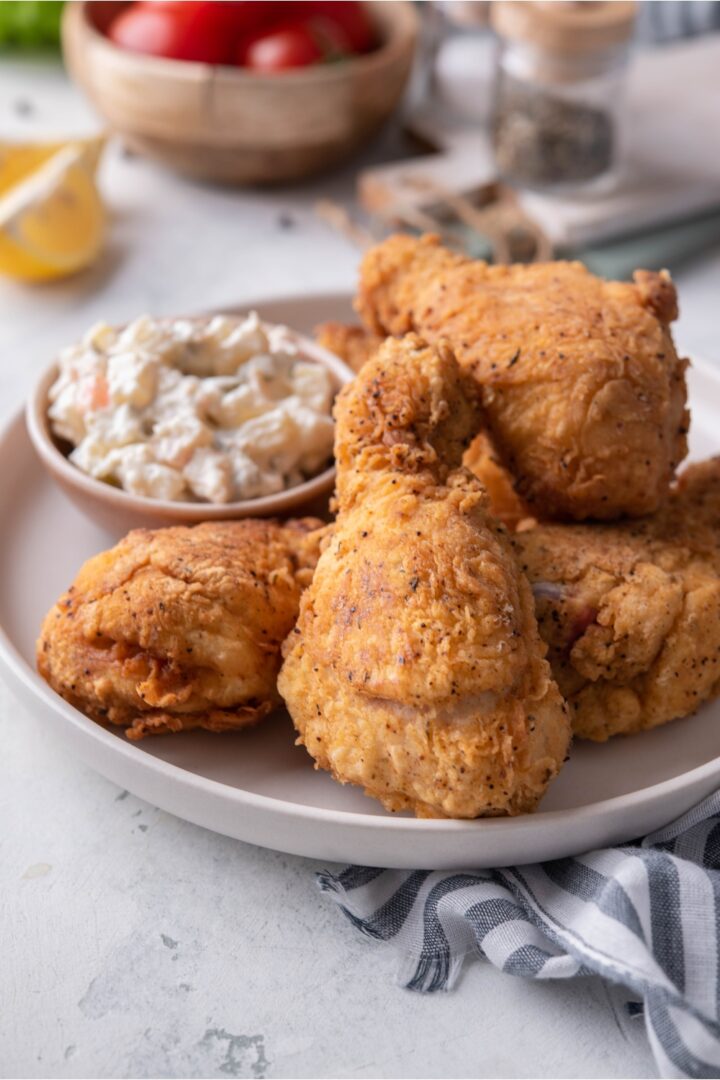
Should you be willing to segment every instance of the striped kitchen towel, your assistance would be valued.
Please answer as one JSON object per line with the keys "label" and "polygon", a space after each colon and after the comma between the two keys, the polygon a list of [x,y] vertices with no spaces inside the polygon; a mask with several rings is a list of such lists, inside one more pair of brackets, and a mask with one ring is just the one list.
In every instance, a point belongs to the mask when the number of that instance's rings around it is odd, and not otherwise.
{"label": "striped kitchen towel", "polygon": [[662,1077],[716,1077],[720,1075],[719,987],[720,983],[720,791],[670,825],[634,844],[536,865],[469,872],[396,871],[350,866],[340,874],[318,874],[319,884],[363,935],[394,944],[402,956],[400,980],[409,989],[428,992],[451,989],[466,956],[484,957],[508,974],[545,979],[597,974],[631,989],[643,1001],[644,1021]]}

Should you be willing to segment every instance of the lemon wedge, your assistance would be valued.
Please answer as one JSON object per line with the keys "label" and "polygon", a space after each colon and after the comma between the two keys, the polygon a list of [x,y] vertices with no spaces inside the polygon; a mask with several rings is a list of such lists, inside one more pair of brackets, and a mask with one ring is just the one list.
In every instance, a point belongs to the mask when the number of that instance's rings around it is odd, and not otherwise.
{"label": "lemon wedge", "polygon": [[43,281],[68,275],[88,266],[96,257],[102,245],[105,225],[105,212],[95,181],[95,171],[102,147],[101,139],[57,145],[17,146],[9,152],[7,146],[0,146],[0,271],[12,277],[30,281]]}
{"label": "lemon wedge", "polygon": [[59,151],[70,145],[83,147],[85,162],[94,175],[106,142],[106,135],[100,134],[81,138],[25,141],[0,139],[0,198],[19,182],[25,179]]}

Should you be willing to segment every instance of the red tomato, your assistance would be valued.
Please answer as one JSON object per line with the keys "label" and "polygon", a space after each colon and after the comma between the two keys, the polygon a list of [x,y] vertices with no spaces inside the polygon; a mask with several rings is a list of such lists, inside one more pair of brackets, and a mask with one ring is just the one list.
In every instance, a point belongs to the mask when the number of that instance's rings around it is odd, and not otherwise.
{"label": "red tomato", "polygon": [[272,0],[215,0],[215,2],[196,3],[185,0],[138,0],[132,6],[136,8],[153,9],[165,9],[178,12],[182,15],[190,8],[201,9],[200,16],[201,21],[210,22],[215,26],[221,27],[235,39],[241,34],[249,32],[276,21],[278,14],[278,9],[284,7],[284,3],[277,3]]}
{"label": "red tomato", "polygon": [[316,63],[324,58],[323,52],[310,28],[303,22],[293,22],[260,31],[240,42],[237,52],[237,63],[257,71],[271,72],[306,66]]}
{"label": "red tomato", "polygon": [[260,70],[283,70],[370,49],[375,43],[374,31],[362,4],[349,0],[213,0],[140,0],[123,9],[110,26],[107,36],[119,46],[132,51],[174,59],[198,61],[213,64],[231,63],[235,55],[238,63]]}
{"label": "red tomato", "polygon": [[234,43],[239,34],[251,30],[272,15],[273,4],[264,0],[248,0],[244,2],[212,2],[208,0],[177,2],[166,2],[162,0],[145,0],[130,6],[121,12],[111,24],[108,35],[114,43],[128,50],[175,59],[199,61],[214,64],[232,62]]}
{"label": "red tomato", "polygon": [[123,10],[112,22],[106,34],[115,45],[130,51],[165,57],[175,57],[180,53],[181,35],[179,24],[173,13],[167,10],[141,10],[132,6]]}

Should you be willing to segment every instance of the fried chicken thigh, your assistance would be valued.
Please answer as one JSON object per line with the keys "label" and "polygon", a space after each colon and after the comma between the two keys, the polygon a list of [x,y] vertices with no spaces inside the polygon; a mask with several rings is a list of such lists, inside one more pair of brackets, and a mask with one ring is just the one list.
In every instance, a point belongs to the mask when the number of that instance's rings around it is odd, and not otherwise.
{"label": "fried chicken thigh", "polygon": [[539,525],[512,538],[518,557],[532,584],[541,634],[548,645],[553,672],[572,709],[575,734],[601,742],[618,733],[630,733],[654,727],[694,712],[702,703],[720,694],[720,458],[686,468],[663,510],[645,520],[614,525]]}
{"label": "fried chicken thigh", "polygon": [[653,513],[665,496],[675,468],[686,454],[685,361],[677,357],[668,325],[677,315],[676,294],[668,275],[637,271],[634,283],[604,282],[575,261],[493,267],[442,248],[437,238],[396,235],[370,250],[363,259],[357,308],[372,334],[400,334],[415,330],[431,343],[447,337],[461,365],[478,379],[491,439],[504,465],[517,480],[517,491],[534,512],[546,518],[609,519]]}
{"label": "fried chicken thigh", "polygon": [[238,729],[258,722],[280,702],[276,686],[281,644],[297,618],[301,592],[309,582],[319,552],[320,520],[305,519],[282,524],[251,520],[134,531],[113,548],[86,561],[74,583],[45,617],[36,652],[39,672],[60,695],[95,721],[125,726],[128,738],[139,739],[148,734],[203,728],[218,732]]}
{"label": "fried chicken thigh", "polygon": [[337,521],[302,603],[298,623],[283,647],[285,660],[277,683],[302,741],[320,768],[329,769],[338,780],[360,785],[389,810],[412,809],[418,816],[472,818],[483,815],[517,814],[533,809],[565,758],[570,736],[566,707],[552,679],[537,630],[530,588],[518,568],[505,532],[489,516],[484,488],[459,463],[478,422],[477,391],[446,347],[430,348],[414,334],[399,341],[388,340],[336,402]]}

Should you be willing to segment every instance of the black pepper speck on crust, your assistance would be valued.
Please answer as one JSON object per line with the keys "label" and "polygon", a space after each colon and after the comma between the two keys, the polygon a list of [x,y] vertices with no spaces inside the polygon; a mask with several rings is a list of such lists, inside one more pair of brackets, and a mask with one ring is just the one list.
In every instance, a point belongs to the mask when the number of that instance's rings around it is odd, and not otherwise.
{"label": "black pepper speck on crust", "polygon": [[[342,782],[356,783],[391,811],[410,809],[420,816],[468,818],[522,813],[533,809],[567,754],[570,721],[549,670],[534,618],[532,596],[514,558],[505,531],[491,519],[484,487],[460,464],[469,436],[480,426],[482,414],[475,385],[460,369],[447,346],[429,347],[412,333],[401,340],[388,340],[336,400],[337,515],[333,544],[323,550],[312,584],[302,600],[297,634],[287,638],[278,685],[303,743],[318,764]],[[321,715],[313,705],[319,697],[323,704]]]}
{"label": "black pepper speck on crust", "polygon": [[686,716],[720,693],[720,457],[685,468],[662,511],[641,521],[595,526],[538,524],[514,535],[513,544],[532,585],[541,635],[549,646],[549,658],[556,678],[572,709],[574,733],[600,742],[615,734],[644,730]]}
{"label": "black pepper speck on crust", "polygon": [[688,363],[675,352],[669,325],[678,316],[675,289],[667,272],[636,271],[633,282],[609,282],[593,275],[580,262],[490,265],[444,248],[435,236],[396,235],[369,250],[362,261],[357,309],[372,336],[416,332],[432,343],[449,342],[461,364],[479,383],[489,432],[500,461],[516,478],[517,489],[534,514],[549,519],[605,519],[650,514],[662,504],[675,470],[687,453],[685,371]]}
{"label": "black pepper speck on crust", "polygon": [[45,617],[37,649],[38,671],[58,693],[94,720],[125,726],[129,738],[201,727],[215,732],[238,729],[261,720],[279,701],[276,685],[282,639],[293,629],[303,588],[309,583],[325,530],[317,519],[303,519],[295,522],[243,521],[132,532],[115,547],[92,558],[82,568],[74,584]]}

